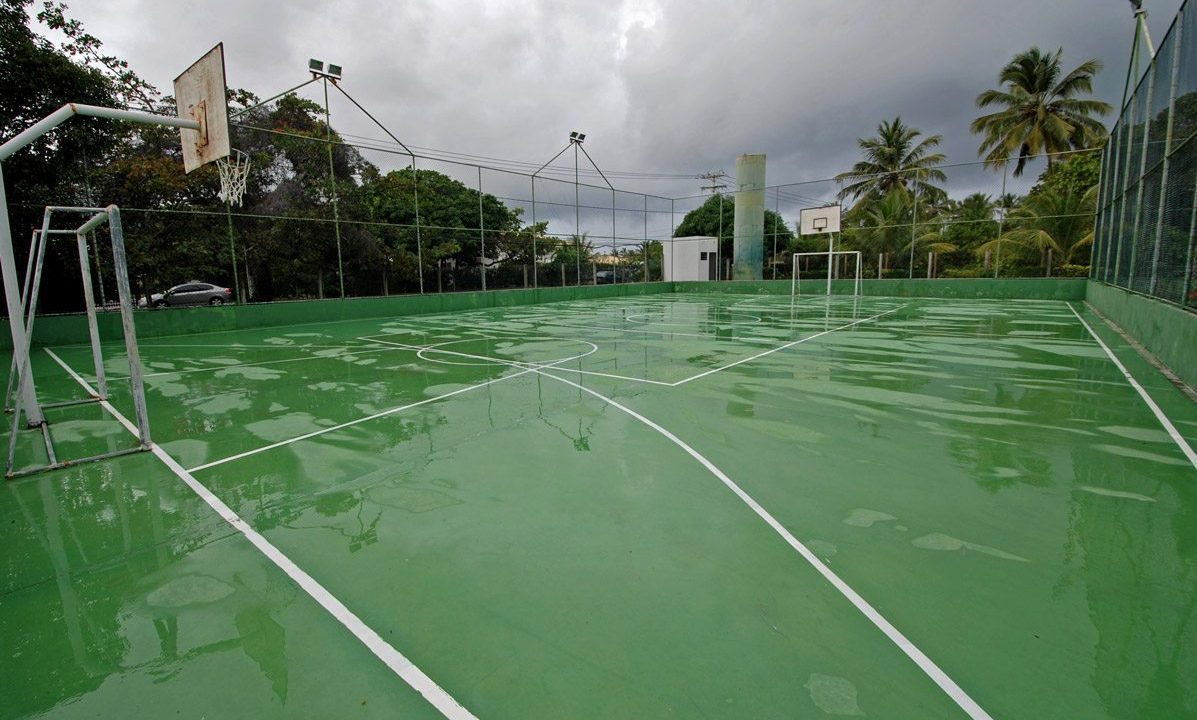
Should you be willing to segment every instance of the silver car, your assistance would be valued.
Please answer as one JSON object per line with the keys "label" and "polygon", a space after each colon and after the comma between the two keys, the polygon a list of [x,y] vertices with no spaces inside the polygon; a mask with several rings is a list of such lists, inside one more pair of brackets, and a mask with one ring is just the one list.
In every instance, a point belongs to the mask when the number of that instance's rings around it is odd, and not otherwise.
{"label": "silver car", "polygon": [[197,305],[222,305],[232,301],[232,290],[209,283],[193,281],[172,287],[164,293],[156,293],[152,295],[150,301],[153,307],[158,308],[172,306]]}

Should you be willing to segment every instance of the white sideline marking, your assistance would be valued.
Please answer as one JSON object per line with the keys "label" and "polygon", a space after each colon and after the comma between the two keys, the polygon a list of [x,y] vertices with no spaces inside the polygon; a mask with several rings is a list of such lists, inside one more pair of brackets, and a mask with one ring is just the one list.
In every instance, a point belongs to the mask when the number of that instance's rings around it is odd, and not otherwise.
{"label": "white sideline marking", "polygon": [[793,341],[722,366],[705,371],[671,384],[675,387],[692,381],[760,358],[837,331],[875,320],[885,315],[895,312],[908,306],[910,304],[904,304],[863,319],[858,320]]}
{"label": "white sideline marking", "polygon": [[[207,367],[149,373],[141,377],[145,378],[178,375],[205,372],[215,372],[223,370],[305,361],[327,359],[339,359],[348,355],[355,356],[365,354],[392,351],[392,348],[375,348],[358,351],[354,351],[350,348],[347,352],[335,355],[308,355],[299,357],[248,363],[241,363],[230,365],[215,365]],[[123,379],[129,376],[118,376]],[[109,375],[109,378],[118,377]]]}
{"label": "white sideline marking", "polygon": [[[157,444],[151,444],[150,449],[160,460],[227,523],[246,537],[257,549],[286,574],[323,608],[345,627],[377,657],[450,720],[478,720],[475,716],[461,705],[406,657],[379,635],[317,581],[247,523],[213,493],[184,469]],[[46,348],[47,353],[78,383],[90,394],[97,394],[90,385],[52,351]],[[136,437],[138,433],[137,428],[105,399],[100,405]]]}
{"label": "white sideline marking", "polygon": [[573,381],[536,369],[536,373],[577,388],[615,407],[664,436],[704,466],[762,519],[896,645],[905,654],[910,658],[973,720],[992,720],[991,716],[926,655],[791,533],[753,498],[709,460],[671,432],[644,416],[612,399]]}
{"label": "white sideline marking", "polygon": [[1193,466],[1197,469],[1197,454],[1161,409],[1129,371],[1091,327],[1072,306],[1070,302],[1065,304],[1081,323],[1144,401],[1152,412]]}
{"label": "white sideline marking", "polygon": [[[499,377],[405,405],[392,408],[367,416],[311,432],[206,463],[190,468],[188,472],[196,472],[308,439],[404,411],[416,407],[432,403],[453,396],[485,387],[492,384],[517,377],[533,371],[529,369],[521,372]],[[419,349],[419,345],[415,347],[406,349]]]}

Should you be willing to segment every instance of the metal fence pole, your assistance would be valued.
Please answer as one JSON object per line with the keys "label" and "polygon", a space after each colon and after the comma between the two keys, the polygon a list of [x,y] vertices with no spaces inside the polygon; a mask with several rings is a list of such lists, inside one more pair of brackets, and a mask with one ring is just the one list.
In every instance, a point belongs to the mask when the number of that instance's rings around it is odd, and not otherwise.
{"label": "metal fence pole", "polygon": [[643,267],[644,273],[643,278],[643,282],[649,282],[649,264],[648,260],[649,250],[647,230],[648,222],[648,209],[647,194],[643,195],[644,203],[643,226]]}
{"label": "metal fence pole", "polygon": [[1007,210],[1005,201],[1008,175],[1008,163],[1003,161],[1002,166],[1003,172],[1002,176],[1001,193],[999,197],[999,220],[998,233],[994,265],[994,278],[996,279],[999,273],[1002,237],[1004,233],[1004,224]]}
{"label": "metal fence pole", "polygon": [[420,223],[420,211],[418,189],[418,172],[416,162],[416,157],[412,154],[413,193],[415,212],[415,226],[417,250],[417,263],[418,271],[419,293],[425,294],[423,272],[424,268],[422,258],[422,243]]}
{"label": "metal fence pole", "polygon": [[477,166],[478,182],[478,202],[480,234],[480,244],[481,252],[480,256],[481,278],[481,288],[484,292],[487,288],[485,236],[483,209],[483,192],[481,166]]}
{"label": "metal fence pole", "polygon": [[575,247],[576,285],[581,287],[581,264],[580,260],[581,250],[580,215],[580,204],[578,162],[578,147],[576,141],[574,144],[575,166]]}
{"label": "metal fence pole", "polygon": [[909,278],[913,280],[913,268],[915,260],[916,229],[918,214],[918,175],[916,172],[914,186],[912,189],[913,205],[912,211],[911,240],[909,264]]}
{"label": "metal fence pole", "polygon": [[1147,96],[1144,105],[1147,111],[1143,120],[1141,145],[1138,173],[1138,187],[1136,193],[1136,205],[1131,234],[1131,252],[1129,262],[1127,284],[1127,289],[1134,289],[1137,266],[1136,262],[1138,254],[1137,242],[1140,231],[1140,226],[1143,210],[1142,206],[1146,183],[1145,178],[1150,132],[1152,121],[1150,109],[1152,105],[1155,74],[1149,65],[1147,83]]}
{"label": "metal fence pole", "polygon": [[773,247],[772,256],[770,262],[772,269],[772,279],[777,280],[777,249],[778,233],[777,222],[779,217],[780,197],[780,186],[775,187],[775,214],[773,224]]}
{"label": "metal fence pole", "polygon": [[232,263],[232,271],[234,283],[234,288],[238,302],[243,304],[245,300],[240,287],[237,264],[235,246],[235,236],[231,210],[231,203],[226,201],[226,211],[227,231],[229,243],[230,255]]}
{"label": "metal fence pole", "polygon": [[1158,266],[1162,241],[1172,146],[1177,93],[1179,85],[1180,53],[1183,46],[1183,9],[1177,16],[1172,48],[1172,58],[1168,110],[1168,118],[1166,126],[1159,195],[1159,203],[1152,257],[1150,281],[1148,291],[1152,296],[1156,295],[1158,280]]}
{"label": "metal fence pole", "polygon": [[1089,278],[1096,281],[1100,258],[1106,241],[1105,234],[1108,222],[1103,222],[1103,215],[1105,208],[1104,196],[1108,188],[1108,159],[1112,150],[1112,143],[1108,141],[1101,154],[1098,183],[1098,195],[1094,220],[1094,239],[1090,251],[1090,267]]}
{"label": "metal fence pole", "polygon": [[1194,223],[1197,223],[1197,177],[1195,177],[1192,203],[1189,226],[1189,245],[1186,253],[1183,288],[1181,297],[1179,301],[1182,306],[1191,306],[1190,297],[1194,256],[1194,247],[1197,243],[1197,235],[1193,234]]}
{"label": "metal fence pole", "polygon": [[675,204],[675,200],[671,198],[671,208],[670,212],[671,218],[671,227],[669,235],[670,249],[670,274],[671,282],[674,277],[674,265],[673,261],[675,246],[673,238],[676,231]]}
{"label": "metal fence pole", "polygon": [[533,288],[538,287],[538,263],[539,257],[537,252],[536,233],[536,209],[535,186],[535,177],[530,177],[531,185],[531,203],[532,225],[531,237],[532,249],[533,283]]}

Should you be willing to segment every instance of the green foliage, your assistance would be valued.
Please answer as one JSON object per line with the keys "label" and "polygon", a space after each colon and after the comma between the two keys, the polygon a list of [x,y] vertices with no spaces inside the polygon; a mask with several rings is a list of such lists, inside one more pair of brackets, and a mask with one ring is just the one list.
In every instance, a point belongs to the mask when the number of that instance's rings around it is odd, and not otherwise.
{"label": "green foliage", "polygon": [[[981,93],[976,101],[978,107],[1000,106],[1001,110],[973,120],[971,130],[984,136],[978,152],[991,166],[1001,166],[1017,157],[1014,175],[1020,176],[1030,156],[1093,147],[1106,135],[1104,126],[1091,116],[1107,114],[1112,108],[1108,103],[1083,97],[1092,94],[1092,78],[1102,67],[1097,59],[1087,60],[1069,73],[1063,74],[1061,64],[1062,48],[1051,54],[1033,47],[1014,57],[999,73],[1000,90],[990,89]],[[1048,165],[1054,164],[1053,158],[1048,156]]]}
{"label": "green foliage", "polygon": [[[686,214],[673,233],[673,237],[706,236],[720,238],[719,246],[722,257],[728,258],[732,257],[734,242],[735,199],[718,193],[705,200],[702,205]],[[772,257],[775,239],[779,254],[791,249],[797,238],[781,215],[767,208],[764,213],[763,234],[764,245],[762,255],[766,267]],[[722,211],[722,225],[719,219]]]}
{"label": "green foliage", "polygon": [[1030,191],[1031,196],[1046,194],[1063,194],[1072,193],[1081,195],[1099,183],[1101,168],[1101,153],[1095,151],[1074,154],[1047,167],[1040,175],[1036,184]]}

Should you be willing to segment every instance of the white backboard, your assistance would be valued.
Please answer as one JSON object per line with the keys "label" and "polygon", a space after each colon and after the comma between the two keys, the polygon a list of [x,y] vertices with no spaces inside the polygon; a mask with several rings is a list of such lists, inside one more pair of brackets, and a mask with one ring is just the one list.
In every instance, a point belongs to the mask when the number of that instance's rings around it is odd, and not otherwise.
{"label": "white backboard", "polygon": [[230,151],[223,45],[219,43],[174,80],[174,90],[179,118],[198,120],[201,130],[180,129],[185,170],[187,174],[206,164],[229,155]]}
{"label": "white backboard", "polygon": [[800,213],[800,235],[810,235],[840,232],[841,222],[841,208],[839,204],[813,208],[801,208]]}

